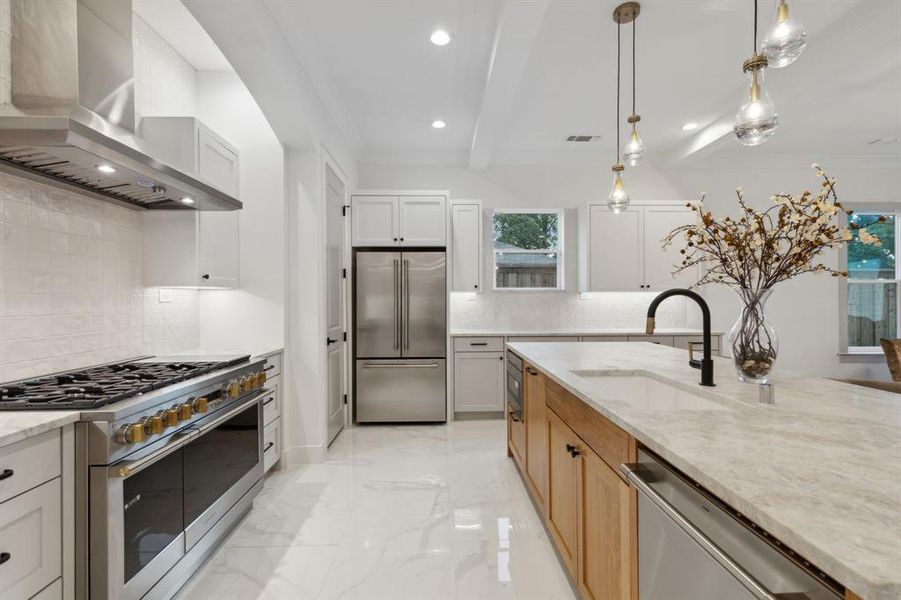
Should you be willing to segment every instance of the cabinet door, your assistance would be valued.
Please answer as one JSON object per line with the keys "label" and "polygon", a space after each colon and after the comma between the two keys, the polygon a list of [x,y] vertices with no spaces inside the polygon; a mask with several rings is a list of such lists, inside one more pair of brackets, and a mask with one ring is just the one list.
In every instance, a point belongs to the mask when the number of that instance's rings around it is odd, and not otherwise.
{"label": "cabinet door", "polygon": [[630,207],[617,215],[604,206],[589,206],[589,290],[594,291],[627,291],[640,290],[644,283],[642,275],[643,253],[642,209],[638,207]]}
{"label": "cabinet door", "polygon": [[402,246],[446,246],[446,205],[444,196],[406,196],[399,199],[399,240]]}
{"label": "cabinet door", "polygon": [[4,600],[22,600],[30,598],[61,575],[61,514],[61,481],[57,478],[3,503],[0,509],[0,549],[9,555],[5,563],[0,568],[0,597]]}
{"label": "cabinet door", "polygon": [[552,411],[547,410],[549,469],[547,503],[547,519],[550,531],[560,554],[570,573],[575,577],[576,571],[578,520],[578,494],[580,462],[577,456],[572,456],[569,447],[579,447],[578,439],[569,427]]}
{"label": "cabinet door", "polygon": [[456,352],[454,356],[454,403],[456,412],[496,412],[504,409],[504,384],[505,366],[502,352]]}
{"label": "cabinet door", "polygon": [[526,464],[525,460],[526,444],[526,437],[525,424],[516,414],[512,406],[508,404],[506,406],[506,416],[508,431],[508,445],[509,453],[514,459],[521,472],[525,473]]}
{"label": "cabinet door", "polygon": [[199,213],[199,242],[198,255],[199,271],[197,285],[202,286],[235,288],[238,282],[238,221],[239,215],[237,211],[204,211]]}
{"label": "cabinet door", "polygon": [[459,292],[471,292],[479,290],[481,257],[481,209],[479,204],[453,204],[451,208],[452,220],[452,291]]}
{"label": "cabinet door", "polygon": [[394,246],[398,244],[398,198],[390,196],[354,196],[352,200],[351,212],[352,224],[352,245],[357,246]]}
{"label": "cabinet door", "polygon": [[582,452],[579,493],[578,575],[577,580],[579,589],[583,598],[597,600],[630,600],[632,579],[631,573],[633,536],[632,531],[632,520],[633,492],[601,458],[588,448]]}
{"label": "cabinet door", "polygon": [[693,222],[694,214],[688,207],[659,207],[649,206],[644,208],[644,251],[645,271],[643,283],[647,289],[663,290],[675,287],[688,287],[697,282],[698,269],[692,269],[684,271],[674,276],[673,272],[681,262],[682,256],[679,251],[683,246],[681,239],[676,243],[669,245],[666,249],[662,249],[662,239],[674,229]]}
{"label": "cabinet door", "polygon": [[214,134],[198,123],[197,130],[197,171],[200,178],[217,188],[235,197],[239,197],[239,160],[237,152]]}
{"label": "cabinet door", "polygon": [[539,505],[546,509],[548,478],[548,436],[545,400],[545,375],[526,364],[524,371],[524,412],[526,424],[526,456],[527,474],[538,496],[537,500]]}

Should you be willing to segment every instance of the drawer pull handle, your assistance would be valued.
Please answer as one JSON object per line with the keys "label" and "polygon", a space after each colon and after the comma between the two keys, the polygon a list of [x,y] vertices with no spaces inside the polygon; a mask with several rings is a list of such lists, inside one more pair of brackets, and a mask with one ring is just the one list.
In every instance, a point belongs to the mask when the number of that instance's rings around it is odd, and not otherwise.
{"label": "drawer pull handle", "polygon": [[269,442],[265,447],[263,451],[264,453],[271,449],[274,446],[275,442]]}
{"label": "drawer pull handle", "polygon": [[534,370],[530,367],[528,367],[527,366],[526,371],[529,375],[538,375],[538,372]]}
{"label": "drawer pull handle", "polygon": [[264,407],[273,402],[275,398],[274,396],[271,396],[269,399],[262,403]]}
{"label": "drawer pull handle", "polygon": [[11,553],[7,552],[0,552],[0,565],[4,564],[5,563],[10,560],[11,557]]}
{"label": "drawer pull handle", "polygon": [[13,476],[14,474],[14,470],[12,469],[7,468],[0,472],[0,481],[7,479]]}
{"label": "drawer pull handle", "polygon": [[522,420],[512,411],[508,413],[512,421],[516,422],[520,422]]}
{"label": "drawer pull handle", "polygon": [[570,444],[566,444],[566,451],[574,458],[579,455],[582,453],[575,447],[576,446]]}
{"label": "drawer pull handle", "polygon": [[275,365],[270,365],[265,367],[264,367],[263,371],[267,371],[271,370],[275,368]]}
{"label": "drawer pull handle", "polygon": [[470,342],[470,346],[486,346],[488,345],[487,342]]}

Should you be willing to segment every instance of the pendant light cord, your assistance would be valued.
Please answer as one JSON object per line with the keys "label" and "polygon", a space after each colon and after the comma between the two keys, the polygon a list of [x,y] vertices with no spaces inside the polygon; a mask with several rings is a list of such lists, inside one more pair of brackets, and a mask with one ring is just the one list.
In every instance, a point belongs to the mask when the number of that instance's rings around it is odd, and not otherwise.
{"label": "pendant light cord", "polygon": [[758,0],[754,0],[754,11],[753,42],[752,55],[757,52],[758,22]]}
{"label": "pendant light cord", "polygon": [[632,115],[636,114],[636,57],[635,51],[636,49],[636,27],[637,17],[635,17],[632,22],[633,27],[632,36],[632,109]]}
{"label": "pendant light cord", "polygon": [[616,111],[616,163],[619,164],[620,136],[620,95],[621,69],[620,65],[621,61],[621,45],[620,41],[621,37],[621,24],[617,20],[617,88]]}

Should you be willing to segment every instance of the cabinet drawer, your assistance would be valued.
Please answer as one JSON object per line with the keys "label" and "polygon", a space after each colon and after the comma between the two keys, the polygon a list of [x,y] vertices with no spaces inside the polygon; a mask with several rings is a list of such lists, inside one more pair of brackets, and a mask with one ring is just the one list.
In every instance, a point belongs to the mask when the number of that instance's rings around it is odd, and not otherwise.
{"label": "cabinet drawer", "polygon": [[53,581],[61,576],[62,533],[61,526],[61,482],[57,478],[0,505],[0,551],[10,554],[8,559],[0,568],[0,597],[4,600],[23,600],[32,597]]}
{"label": "cabinet drawer", "polygon": [[60,600],[63,598],[62,589],[62,579],[59,578],[36,595],[31,598],[31,600]]}
{"label": "cabinet drawer", "polygon": [[587,342],[625,342],[629,341],[628,336],[624,335],[612,335],[608,336],[583,336],[580,341]]}
{"label": "cabinet drawer", "polygon": [[578,342],[580,338],[576,336],[516,336],[514,337],[509,337],[508,342]]}
{"label": "cabinet drawer", "polygon": [[266,358],[266,361],[264,365],[268,378],[270,378],[281,374],[282,368],[282,353],[277,353]]}
{"label": "cabinet drawer", "polygon": [[280,385],[277,383],[267,382],[267,387],[270,391],[263,399],[263,421],[264,425],[268,424],[280,416],[280,398],[279,389]]}
{"label": "cabinet drawer", "polygon": [[525,423],[517,417],[514,419],[514,409],[510,404],[506,404],[506,416],[508,427],[508,445],[515,461],[522,472],[525,473],[526,464],[525,460],[526,444],[526,434]]}
{"label": "cabinet drawer", "polygon": [[0,448],[0,472],[8,475],[0,481],[0,502],[3,502],[60,475],[61,469],[61,453],[60,430],[56,429],[20,442]]}
{"label": "cabinet drawer", "polygon": [[277,419],[264,427],[264,462],[264,471],[267,471],[279,460],[281,447],[280,440],[280,419]]}
{"label": "cabinet drawer", "polygon": [[634,461],[636,456],[635,442],[627,433],[571,394],[550,378],[546,378],[546,404],[552,410],[596,453],[616,472],[620,464]]}
{"label": "cabinet drawer", "polygon": [[504,342],[503,337],[454,337],[454,350],[457,352],[461,351],[470,352],[478,352],[482,351],[489,352],[499,352],[504,350]]}
{"label": "cabinet drawer", "polygon": [[670,335],[629,335],[628,338],[630,342],[647,342],[669,346],[674,346],[674,336]]}

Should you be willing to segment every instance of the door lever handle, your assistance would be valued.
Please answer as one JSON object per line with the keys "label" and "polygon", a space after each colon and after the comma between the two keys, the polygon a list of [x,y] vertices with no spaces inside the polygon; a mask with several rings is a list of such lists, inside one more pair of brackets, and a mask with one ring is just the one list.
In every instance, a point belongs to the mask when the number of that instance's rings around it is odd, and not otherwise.
{"label": "door lever handle", "polygon": [[337,339],[327,338],[327,346],[338,342],[338,340]]}

